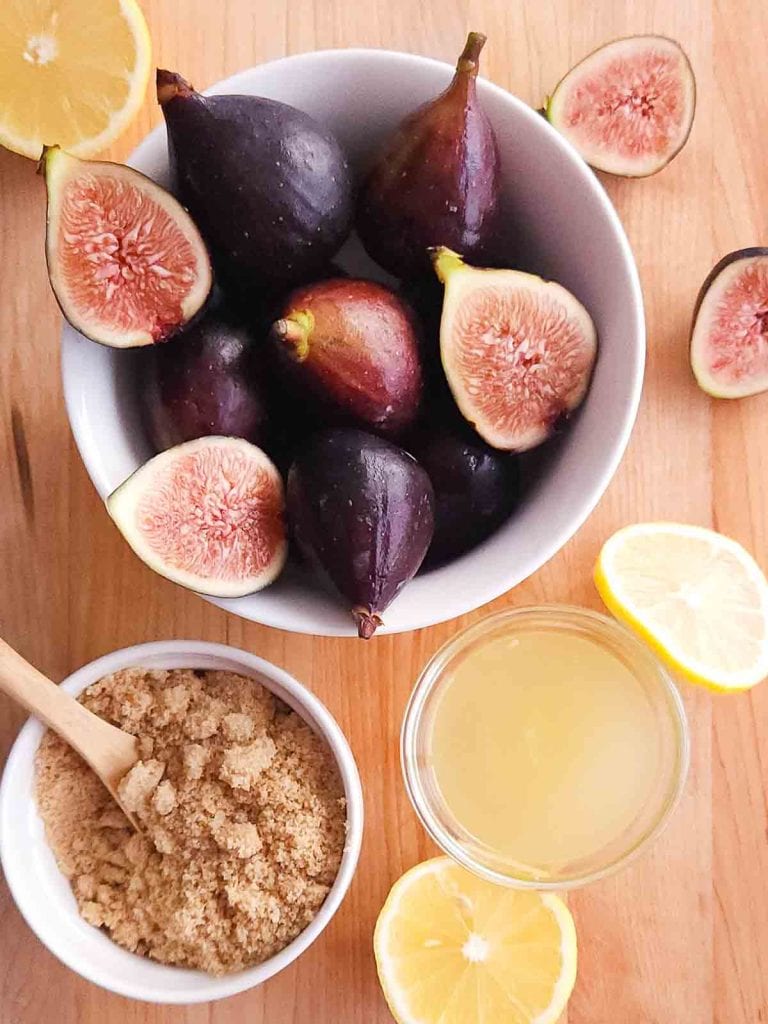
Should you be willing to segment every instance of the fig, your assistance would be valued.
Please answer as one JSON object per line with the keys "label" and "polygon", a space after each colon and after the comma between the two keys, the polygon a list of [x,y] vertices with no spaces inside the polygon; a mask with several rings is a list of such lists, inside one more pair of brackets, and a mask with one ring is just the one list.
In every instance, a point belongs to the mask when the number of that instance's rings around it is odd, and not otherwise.
{"label": "fig", "polygon": [[627,177],[645,177],[660,171],[681,151],[689,136],[695,112],[695,78],[688,58],[678,43],[664,36],[644,35],[615,40],[597,49],[578,64],[561,80],[548,100],[545,113],[549,121],[577,150],[586,162],[596,169]]}
{"label": "fig", "polygon": [[699,293],[694,312],[690,350],[691,365],[698,384],[707,393],[718,398],[738,398],[753,395],[768,390],[768,247],[751,247],[731,252],[718,262],[706,279]]}
{"label": "fig", "polygon": [[169,579],[199,593],[212,596],[235,598],[255,592],[270,584],[282,570],[287,552],[282,478],[264,451],[240,438],[204,437],[176,446],[149,459],[106,499],[108,511],[132,549],[148,566]]}
{"label": "fig", "polygon": [[118,349],[145,346],[169,337],[192,319],[204,305],[212,286],[211,264],[203,241],[191,218],[175,198],[142,173],[117,163],[76,159],[55,146],[44,150],[39,170],[44,173],[48,198],[46,240],[46,256],[52,290],[68,323],[92,340]]}
{"label": "fig", "polygon": [[495,133],[477,97],[476,84],[480,56],[487,37],[472,31],[458,61],[452,82],[442,94],[404,119],[374,161],[361,190],[356,219],[357,232],[370,256],[386,270],[404,280],[429,270],[428,246],[444,245],[462,252],[470,259],[481,259],[499,226],[500,162]]}
{"label": "fig", "polygon": [[441,355],[445,374],[459,410],[487,444],[500,449],[523,452],[545,441],[559,421],[578,407],[586,395],[596,355],[597,339],[594,325],[584,306],[563,286],[520,271],[505,269],[481,269],[469,266],[456,253],[441,247],[433,253],[435,271],[445,287],[440,332]]}
{"label": "fig", "polygon": [[316,435],[307,442],[289,470],[287,490],[288,515],[292,534],[304,558],[329,580],[350,605],[360,638],[369,639],[382,623],[381,614],[420,567],[432,538],[434,518],[433,488],[425,471],[408,452],[386,440],[353,428],[335,428]]}
{"label": "fig", "polygon": [[433,538],[425,560],[425,566],[433,567],[451,561],[475,547],[492,534],[509,516],[520,498],[520,476],[516,457],[491,448],[476,437],[467,437],[461,430],[446,428],[435,430],[427,428],[419,431],[409,440],[408,449],[427,472],[434,490],[435,509]]}
{"label": "fig", "polygon": [[421,345],[421,359],[424,381],[420,418],[433,427],[437,424],[453,428],[467,425],[458,412],[443,369],[440,353],[440,326],[444,289],[432,269],[429,276],[423,276],[402,284],[403,296],[415,311],[419,325],[419,337]]}
{"label": "fig", "polygon": [[248,95],[201,96],[178,74],[158,69],[157,92],[168,129],[169,153],[181,201],[188,207],[212,251],[218,278],[239,297],[248,299],[253,291],[277,290],[297,284],[322,271],[349,234],[353,213],[352,177],[347,160],[335,137],[306,113],[284,103]]}
{"label": "fig", "polygon": [[256,444],[265,444],[268,422],[264,379],[256,357],[254,341],[245,327],[224,317],[221,311],[209,312],[177,338],[148,352],[150,361],[141,384],[141,398],[146,414],[150,437],[158,451],[204,436],[228,436],[241,437]]}
{"label": "fig", "polygon": [[273,325],[271,337],[276,349],[277,363],[295,394],[315,407],[318,413],[328,421],[350,424],[384,434],[395,435],[413,422],[419,409],[422,383],[418,336],[413,312],[394,292],[380,284],[366,280],[335,278],[315,283],[295,291],[289,296],[278,320]]}

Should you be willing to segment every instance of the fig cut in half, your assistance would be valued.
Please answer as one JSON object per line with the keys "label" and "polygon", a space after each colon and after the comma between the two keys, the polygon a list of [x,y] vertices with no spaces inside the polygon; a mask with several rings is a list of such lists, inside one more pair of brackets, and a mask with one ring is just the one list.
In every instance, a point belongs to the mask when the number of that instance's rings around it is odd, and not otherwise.
{"label": "fig cut in half", "polygon": [[146,176],[126,166],[109,162],[79,160],[56,147],[45,148],[41,162],[48,194],[46,253],[51,286],[63,313],[71,325],[91,340],[116,348],[140,347],[166,339],[191,320],[205,303],[212,285],[211,265],[205,245],[193,221],[176,199]]}
{"label": "fig cut in half", "polygon": [[287,552],[282,478],[264,451],[240,438],[204,437],[177,446],[157,455],[131,475],[107,500],[107,510],[134,551],[149,567],[173,581],[201,594],[230,598],[243,596],[264,588],[275,579],[284,566]]}
{"label": "fig cut in half", "polygon": [[478,269],[465,264],[459,255],[443,247],[433,250],[434,267],[445,288],[440,330],[441,358],[448,383],[461,413],[489,445],[499,449],[520,452],[536,447],[547,439],[557,423],[579,406],[586,394],[596,356],[597,340],[594,324],[584,306],[564,287],[530,274],[508,269]]}
{"label": "fig cut in half", "polygon": [[731,252],[718,262],[706,279],[700,290],[693,316],[690,355],[693,372],[699,385],[707,393],[718,398],[742,398],[768,390],[768,247],[751,247]]}
{"label": "fig cut in half", "polygon": [[585,161],[594,168],[620,176],[643,177],[656,173],[668,164],[683,147],[690,133],[695,109],[695,78],[688,58],[677,42],[663,36],[645,35],[614,40],[597,49],[578,64],[560,81],[548,101],[545,112],[549,121],[578,151]]}

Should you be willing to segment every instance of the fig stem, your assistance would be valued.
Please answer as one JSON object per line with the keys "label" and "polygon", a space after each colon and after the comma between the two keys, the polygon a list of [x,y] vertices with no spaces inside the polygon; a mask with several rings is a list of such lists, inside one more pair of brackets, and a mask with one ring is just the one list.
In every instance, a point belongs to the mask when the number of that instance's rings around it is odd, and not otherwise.
{"label": "fig stem", "polygon": [[179,74],[160,68],[156,68],[156,89],[158,102],[162,107],[176,97],[187,98],[194,93],[193,87]]}
{"label": "fig stem", "polygon": [[42,151],[36,167],[36,173],[45,176],[49,157],[55,152],[60,150],[59,145],[43,145]]}
{"label": "fig stem", "polygon": [[475,76],[479,68],[479,60],[480,54],[486,42],[487,37],[483,33],[475,32],[469,32],[464,48],[458,60],[456,67],[457,72]]}
{"label": "fig stem", "polygon": [[451,273],[457,270],[462,269],[465,265],[460,256],[452,250],[444,246],[440,246],[429,249],[434,269],[441,283],[445,284]]}
{"label": "fig stem", "polygon": [[314,326],[314,316],[309,310],[293,312],[289,317],[281,318],[273,324],[272,331],[292,358],[301,363],[308,357],[310,349],[310,336]]}
{"label": "fig stem", "polygon": [[352,614],[357,626],[359,637],[367,640],[371,638],[378,627],[382,625],[382,621],[379,615],[375,613],[369,608],[357,607],[352,609]]}

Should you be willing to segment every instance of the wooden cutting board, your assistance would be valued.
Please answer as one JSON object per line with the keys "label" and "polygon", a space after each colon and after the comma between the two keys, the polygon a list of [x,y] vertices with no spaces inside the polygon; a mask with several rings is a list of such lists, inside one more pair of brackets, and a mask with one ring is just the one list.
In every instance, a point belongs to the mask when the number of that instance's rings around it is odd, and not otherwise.
{"label": "wooden cutting board", "polygon": [[[733,404],[712,402],[695,388],[687,366],[687,332],[698,287],[717,257],[732,248],[768,241],[768,147],[766,130],[768,7],[759,0],[624,0],[424,0],[144,0],[159,65],[179,69],[201,88],[241,68],[292,52],[353,45],[409,50],[452,61],[469,27],[488,33],[483,73],[536,106],[573,62],[609,38],[653,30],[681,40],[697,72],[699,103],[693,133],[683,154],[662,175],[643,181],[604,180],[635,249],[647,303],[649,354],[643,405],[629,451],[605,498],[577,537],[535,577],[492,605],[496,608],[557,600],[598,607],[589,572],[602,540],[628,520],[672,518],[713,526],[738,538],[768,567],[768,395]],[[185,637],[227,642],[250,649],[293,672],[324,699],[349,735],[361,768],[367,801],[367,832],[358,874],[342,910],[324,936],[300,962],[260,989],[208,1007],[164,1008],[134,1003],[101,991],[63,968],[32,936],[3,887],[0,892],[0,1021],[4,1024],[382,1024],[391,1019],[379,993],[370,945],[373,922],[390,884],[404,869],[433,852],[406,799],[399,773],[397,738],[404,703],[421,664],[455,629],[481,614],[413,634],[364,642],[294,636],[244,623],[150,573],[121,541],[91,486],[69,435],[58,376],[59,313],[49,290],[43,257],[44,189],[30,162],[3,152],[0,159],[0,634],[55,679],[108,650],[151,639]],[[581,941],[579,976],[566,1024],[757,1024],[768,1019],[768,684],[749,695],[721,698],[684,688],[693,734],[693,766],[682,807],[651,854],[627,872],[570,897]],[[150,96],[141,115],[111,155],[121,159],[160,118]],[[0,744],[5,754],[23,717],[1,697]]]}

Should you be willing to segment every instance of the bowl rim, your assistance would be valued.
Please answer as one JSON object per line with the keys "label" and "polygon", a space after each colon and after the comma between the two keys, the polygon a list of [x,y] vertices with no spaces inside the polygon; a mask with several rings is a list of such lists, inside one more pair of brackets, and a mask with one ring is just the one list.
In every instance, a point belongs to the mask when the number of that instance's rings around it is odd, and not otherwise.
{"label": "bowl rim", "polygon": [[[19,864],[9,851],[7,838],[13,827],[14,812],[26,798],[17,794],[19,781],[34,775],[34,759],[45,728],[34,716],[27,719],[11,747],[0,782],[0,862],[15,905],[39,941],[68,968],[85,979],[105,989],[136,1000],[168,1005],[202,1003],[222,999],[258,986],[294,962],[325,930],[345,897],[355,873],[361,849],[364,823],[363,792],[356,761],[343,731],[324,703],[287,671],[251,653],[229,645],[206,641],[162,640],[129,646],[106,654],[78,668],[61,682],[62,688],[75,695],[105,675],[152,659],[158,669],[162,660],[177,662],[180,657],[190,656],[189,668],[210,666],[196,666],[194,661],[215,659],[237,665],[289,703],[327,743],[333,753],[344,786],[347,812],[345,845],[336,879],[315,917],[293,941],[268,960],[238,972],[218,977],[184,967],[180,969],[201,976],[207,983],[187,993],[183,988],[171,991],[119,979],[91,963],[68,944],[56,942],[55,935],[41,935],[34,922],[33,901],[28,898],[30,874],[19,870]],[[174,965],[155,964],[166,971],[179,971]],[[127,957],[138,956],[114,944]]]}
{"label": "bowl rim", "polygon": [[[498,574],[488,579],[479,602],[476,595],[463,596],[461,587],[453,589],[451,605],[424,601],[407,622],[382,625],[376,635],[403,633],[432,626],[474,611],[513,589],[549,562],[582,527],[604,495],[624,455],[637,417],[643,387],[646,347],[644,303],[638,269],[624,227],[599,178],[568,141],[532,107],[506,89],[480,75],[477,82],[518,115],[531,123],[565,154],[574,173],[600,207],[621,252],[630,300],[627,335],[632,348],[632,378],[619,428],[607,442],[606,458],[591,487],[575,502],[566,522],[533,552],[520,552],[513,572],[501,566]],[[245,68],[213,83],[201,91],[207,96],[234,91],[256,71],[317,63],[359,61],[427,66],[449,73],[455,69],[453,64],[428,56],[383,48],[352,47],[323,49],[288,55]],[[61,336],[61,367],[65,405],[70,428],[88,476],[102,499],[112,490],[99,469],[94,449],[86,444],[84,431],[75,429],[79,392],[74,371],[70,371],[69,348],[80,335],[64,321]],[[244,613],[241,603],[249,598],[229,599],[200,594],[206,601],[247,620],[291,632],[307,634],[307,623],[291,610],[289,602]],[[133,167],[146,161],[145,155],[166,132],[162,122],[145,135],[125,160]],[[351,616],[348,623],[312,623],[310,636],[356,636]],[[473,556],[471,551],[456,562],[463,565]]]}

